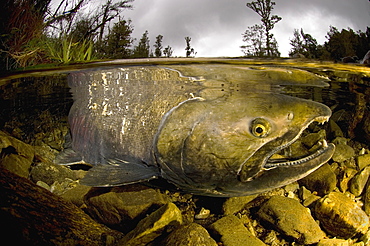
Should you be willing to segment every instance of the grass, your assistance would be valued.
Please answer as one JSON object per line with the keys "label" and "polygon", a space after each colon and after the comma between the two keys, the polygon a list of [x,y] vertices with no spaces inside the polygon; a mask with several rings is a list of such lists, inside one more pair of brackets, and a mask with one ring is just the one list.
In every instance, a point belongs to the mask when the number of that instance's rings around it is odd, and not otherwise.
{"label": "grass", "polygon": [[64,37],[59,39],[46,39],[46,44],[48,56],[52,59],[64,64],[68,64],[74,62],[82,62],[91,61],[93,58],[93,42],[88,40],[84,40],[79,42],[73,42],[72,38]]}

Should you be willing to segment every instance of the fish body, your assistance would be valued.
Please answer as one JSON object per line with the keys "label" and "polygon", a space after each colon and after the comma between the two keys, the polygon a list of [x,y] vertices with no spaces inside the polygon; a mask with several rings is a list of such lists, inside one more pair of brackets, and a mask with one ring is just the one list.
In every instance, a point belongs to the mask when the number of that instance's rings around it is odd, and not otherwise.
{"label": "fish body", "polygon": [[315,121],[323,123],[329,119],[331,112],[329,108],[321,103],[266,91],[256,92],[240,91],[240,87],[225,79],[206,79],[198,77],[184,76],[175,69],[152,66],[134,66],[130,67],[83,71],[72,73],[69,77],[69,83],[75,100],[69,115],[73,150],[87,163],[93,166],[81,183],[92,186],[114,186],[141,182],[161,177],[185,191],[208,196],[243,196],[261,192],[290,183],[309,174],[331,158],[334,151],[334,145],[324,142],[319,150],[310,155],[294,161],[268,162],[271,156],[295,141],[309,124]]}

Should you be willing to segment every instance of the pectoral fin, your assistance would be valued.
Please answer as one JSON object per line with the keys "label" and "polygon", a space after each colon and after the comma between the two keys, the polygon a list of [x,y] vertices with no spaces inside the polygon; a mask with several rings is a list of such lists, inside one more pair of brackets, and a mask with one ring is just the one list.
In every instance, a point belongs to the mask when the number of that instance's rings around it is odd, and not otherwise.
{"label": "pectoral fin", "polygon": [[84,164],[90,166],[92,166],[91,165],[83,161],[83,159],[81,155],[80,155],[71,148],[67,148],[60,152],[56,157],[54,161],[54,163],[61,165],[69,165]]}
{"label": "pectoral fin", "polygon": [[98,187],[106,187],[113,186],[126,185],[146,181],[160,177],[159,169],[155,166],[150,166],[143,163],[133,163],[127,162],[120,160],[109,160],[109,164],[103,164],[97,165],[90,169],[80,183],[84,185]]}

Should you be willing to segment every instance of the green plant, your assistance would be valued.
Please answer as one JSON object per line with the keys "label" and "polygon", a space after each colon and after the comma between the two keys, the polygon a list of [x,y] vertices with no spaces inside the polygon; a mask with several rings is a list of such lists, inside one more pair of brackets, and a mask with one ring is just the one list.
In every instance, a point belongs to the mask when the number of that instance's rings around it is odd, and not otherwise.
{"label": "green plant", "polygon": [[65,64],[73,62],[80,62],[89,61],[93,59],[92,55],[93,51],[93,42],[89,40],[85,40],[78,42],[73,42],[73,39],[68,37],[63,37],[58,39],[52,38],[47,39],[46,42],[47,49],[50,59],[60,62]]}

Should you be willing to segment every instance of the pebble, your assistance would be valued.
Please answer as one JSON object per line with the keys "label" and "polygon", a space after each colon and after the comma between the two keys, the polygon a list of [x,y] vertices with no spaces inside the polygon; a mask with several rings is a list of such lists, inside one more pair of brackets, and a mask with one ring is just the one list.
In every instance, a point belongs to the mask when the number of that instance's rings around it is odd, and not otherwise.
{"label": "pebble", "polygon": [[351,180],[350,185],[350,192],[356,196],[360,196],[362,193],[369,178],[370,174],[370,166],[367,166],[353,177]]}
{"label": "pebble", "polygon": [[338,137],[343,137],[344,135],[341,129],[336,122],[330,119],[329,122],[329,135],[331,139]]}
{"label": "pebble", "polygon": [[339,187],[342,192],[346,192],[349,186],[349,183],[352,178],[356,175],[358,171],[352,168],[345,168],[341,174],[341,177],[339,183]]}
{"label": "pebble", "polygon": [[364,202],[364,206],[363,208],[366,213],[366,214],[370,216],[370,183],[369,181],[366,185],[365,191],[363,197]]}
{"label": "pebble", "polygon": [[79,185],[77,185],[71,189],[68,190],[62,194],[60,196],[66,200],[71,202],[77,206],[78,207],[82,208],[86,206],[84,201],[86,193],[87,195],[88,193],[92,187],[87,186],[78,184]]}
{"label": "pebble", "polygon": [[370,154],[363,154],[365,155],[360,155],[356,157],[356,162],[360,170],[361,170],[365,167],[369,165],[370,165]]}
{"label": "pebble", "polygon": [[127,232],[132,229],[136,224],[148,214],[166,203],[166,198],[159,192],[153,189],[143,185],[129,185],[125,186],[103,189],[91,189],[89,193],[85,195],[86,210],[93,218],[99,222],[114,228]]}
{"label": "pebble", "polygon": [[341,143],[337,144],[336,145],[335,151],[332,157],[332,159],[336,162],[342,162],[351,158],[355,156],[355,152],[353,148],[345,144]]}
{"label": "pebble", "polygon": [[369,218],[366,214],[355,202],[345,195],[339,192],[332,192],[327,195],[316,202],[314,210],[317,218],[324,229],[334,237],[341,237],[347,239],[359,233],[363,234],[367,232],[369,225]]}
{"label": "pebble", "polygon": [[180,211],[175,204],[171,203],[167,203],[160,208],[155,211],[148,216],[141,220],[137,225],[134,230],[131,231],[122,238],[118,244],[119,245],[131,246],[146,245],[151,242],[152,242],[158,237],[165,231],[170,231],[174,229],[182,224],[182,216]]}
{"label": "pebble", "polygon": [[202,246],[200,245],[209,246],[216,246],[218,245],[215,240],[211,237],[206,229],[200,225],[196,223],[190,223],[190,224],[183,226],[181,226],[177,229],[172,232],[166,239],[163,245],[168,246]]}
{"label": "pebble", "polygon": [[322,165],[320,168],[304,178],[298,181],[299,183],[300,184],[304,186],[311,191],[315,191],[321,196],[327,194],[333,190],[336,186],[337,182],[337,178],[329,164],[325,163],[327,164]]}
{"label": "pebble", "polygon": [[353,244],[350,244],[347,240],[341,239],[323,239],[319,241],[316,246],[349,246]]}
{"label": "pebble", "polygon": [[261,240],[256,237],[250,232],[247,229],[243,224],[236,216],[232,215],[228,215],[218,220],[209,226],[209,229],[211,232],[216,237],[220,238],[220,240],[224,246],[266,246]]}
{"label": "pebble", "polygon": [[324,139],[326,138],[326,134],[325,130],[320,130],[320,131],[316,133],[312,133],[305,135],[307,136],[302,137],[302,142],[306,147],[311,148],[322,139]]}
{"label": "pebble", "polygon": [[66,181],[66,178],[72,180],[76,180],[80,178],[79,173],[81,172],[75,171],[74,171],[65,166],[59,165],[49,162],[40,162],[31,169],[30,173],[30,177],[35,183],[38,181],[42,181],[50,186],[55,182],[58,181],[56,182],[62,183]]}
{"label": "pebble", "polygon": [[319,226],[311,215],[308,209],[301,205],[297,200],[285,197],[279,196],[272,196],[268,201],[263,204],[257,213],[258,216],[263,220],[270,223],[274,227],[285,235],[288,236],[293,237],[297,242],[305,244],[311,244],[316,243],[320,240],[325,237],[325,233],[321,230]]}
{"label": "pebble", "polygon": [[210,215],[210,210],[208,209],[206,209],[202,207],[200,211],[195,215],[195,219],[205,219],[209,217]]}
{"label": "pebble", "polygon": [[369,244],[370,246],[370,230],[369,230],[360,238],[363,243],[368,246]]}
{"label": "pebble", "polygon": [[222,208],[223,214],[227,215],[231,215],[236,213],[243,209],[248,203],[255,199],[258,195],[251,195],[249,196],[233,197],[227,198],[223,204]]}

